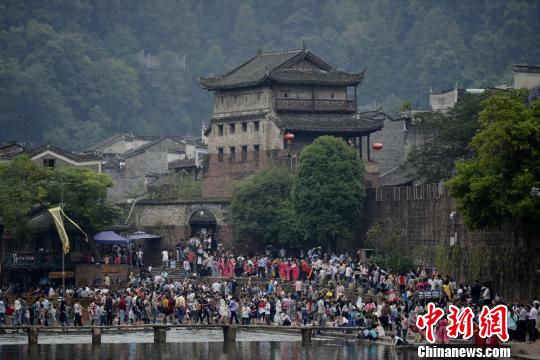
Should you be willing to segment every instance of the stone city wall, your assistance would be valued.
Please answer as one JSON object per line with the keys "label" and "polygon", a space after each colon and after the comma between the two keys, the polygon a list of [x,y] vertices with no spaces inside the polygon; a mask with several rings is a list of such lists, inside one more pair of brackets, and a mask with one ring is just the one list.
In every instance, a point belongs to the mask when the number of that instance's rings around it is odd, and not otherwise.
{"label": "stone city wall", "polygon": [[382,223],[400,233],[400,246],[405,253],[417,259],[421,259],[429,265],[435,265],[442,274],[448,274],[459,282],[471,283],[475,280],[491,282],[494,289],[509,300],[529,300],[540,296],[540,277],[538,271],[540,267],[540,242],[537,234],[528,235],[518,226],[510,224],[503,224],[496,230],[471,230],[466,226],[462,217],[457,209],[455,200],[451,198],[442,184],[424,184],[416,186],[388,187],[369,189],[366,206],[370,226],[376,223]]}

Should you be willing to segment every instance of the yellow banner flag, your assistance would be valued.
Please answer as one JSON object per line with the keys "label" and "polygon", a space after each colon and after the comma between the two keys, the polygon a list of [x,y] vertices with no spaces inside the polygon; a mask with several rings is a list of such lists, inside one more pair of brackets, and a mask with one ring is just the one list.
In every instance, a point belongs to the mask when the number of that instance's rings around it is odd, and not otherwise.
{"label": "yellow banner flag", "polygon": [[69,253],[70,249],[69,239],[66,232],[63,221],[62,215],[64,215],[68,221],[69,221],[78,229],[85,235],[86,241],[88,241],[88,238],[85,232],[72,220],[66,215],[60,207],[53,207],[55,208],[48,209],[54,221],[61,241],[64,254]]}

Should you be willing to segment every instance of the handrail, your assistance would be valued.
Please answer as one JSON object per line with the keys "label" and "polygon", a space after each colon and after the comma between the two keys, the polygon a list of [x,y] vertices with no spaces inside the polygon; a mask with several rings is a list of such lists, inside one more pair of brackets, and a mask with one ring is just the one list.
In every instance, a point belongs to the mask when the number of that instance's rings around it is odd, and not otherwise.
{"label": "handrail", "polygon": [[229,324],[140,324],[136,325],[129,325],[91,326],[85,325],[87,326],[0,326],[0,329],[7,330],[25,330],[34,329],[40,332],[46,332],[50,330],[62,330],[66,331],[75,330],[89,330],[96,329],[107,330],[111,329],[122,330],[140,331],[146,329],[164,329],[168,330],[176,328],[200,328],[215,329],[227,327],[234,327],[237,329],[258,329],[262,330],[269,329],[287,329],[300,330],[307,329],[314,330],[337,331],[361,331],[366,329],[366,327],[341,327],[319,326],[297,326],[267,325],[251,325]]}
{"label": "handrail", "polygon": [[317,111],[356,111],[356,101],[354,100],[321,99],[299,99],[279,98],[275,100],[275,106],[277,110],[306,111],[304,110]]}

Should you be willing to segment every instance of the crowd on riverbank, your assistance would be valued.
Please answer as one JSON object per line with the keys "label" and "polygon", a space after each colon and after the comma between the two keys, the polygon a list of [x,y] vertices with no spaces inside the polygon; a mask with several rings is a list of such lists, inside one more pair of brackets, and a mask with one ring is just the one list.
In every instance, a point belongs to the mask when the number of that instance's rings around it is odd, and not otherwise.
{"label": "crowd on riverbank", "polygon": [[[152,271],[141,271],[140,277],[132,275],[126,288],[113,290],[103,286],[70,288],[63,295],[58,288],[38,288],[30,294],[30,299],[13,293],[16,288],[4,289],[0,295],[0,324],[6,324],[6,317],[11,325],[31,324],[44,326],[57,325],[109,325],[130,325],[147,323],[222,323],[263,324],[285,326],[292,324],[349,327],[364,327],[361,337],[374,339],[391,334],[404,341],[414,336],[419,339],[423,334],[415,326],[417,316],[424,314],[427,302],[434,302],[447,311],[450,303],[459,307],[472,306],[477,321],[480,307],[506,304],[510,310],[508,325],[511,341],[537,340],[537,318],[538,302],[531,304],[508,304],[487,284],[460,284],[428,267],[421,267],[407,273],[391,273],[374,263],[360,259],[359,254],[325,254],[318,247],[288,258],[282,250],[274,257],[271,252],[251,257],[236,256],[219,248],[211,254],[205,251],[204,245],[191,242],[189,246],[177,249],[176,258],[178,262],[196,266],[186,269],[186,277],[174,280],[169,277],[170,261],[173,256],[165,258],[159,275],[149,276]],[[449,342],[444,331],[437,331],[437,343]]]}

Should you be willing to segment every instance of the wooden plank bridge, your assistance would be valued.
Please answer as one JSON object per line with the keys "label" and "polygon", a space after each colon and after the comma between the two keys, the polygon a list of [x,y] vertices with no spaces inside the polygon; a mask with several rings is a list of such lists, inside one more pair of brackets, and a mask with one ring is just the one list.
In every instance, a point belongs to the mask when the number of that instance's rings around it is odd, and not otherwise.
{"label": "wooden plank bridge", "polygon": [[79,334],[82,333],[88,333],[92,335],[92,344],[101,344],[101,338],[103,333],[117,331],[128,332],[145,331],[152,330],[154,335],[154,343],[167,343],[167,331],[180,328],[191,329],[223,329],[223,343],[234,343],[236,339],[237,330],[257,330],[285,332],[289,334],[296,331],[300,333],[303,345],[310,345],[314,331],[337,332],[345,332],[349,334],[366,329],[362,327],[335,327],[313,326],[283,326],[261,325],[207,324],[142,324],[140,325],[87,326],[10,326],[0,327],[1,330],[25,331],[28,335],[28,345],[34,345],[38,344],[39,333]]}

